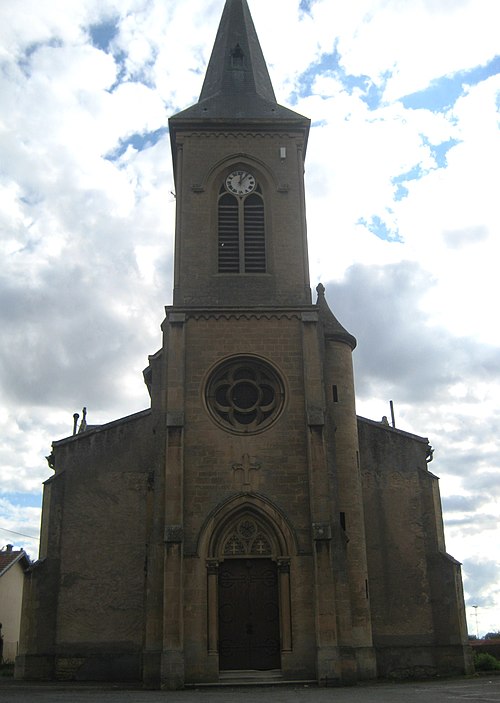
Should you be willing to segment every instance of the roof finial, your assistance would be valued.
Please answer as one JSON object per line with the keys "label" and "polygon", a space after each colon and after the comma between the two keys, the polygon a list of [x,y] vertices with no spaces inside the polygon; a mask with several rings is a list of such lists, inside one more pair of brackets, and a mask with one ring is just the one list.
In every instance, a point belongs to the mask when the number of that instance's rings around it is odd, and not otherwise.
{"label": "roof finial", "polygon": [[86,431],[87,427],[86,414],[87,416],[87,408],[83,406],[82,413],[82,418],[78,432],[81,433],[85,431]]}
{"label": "roof finial", "polygon": [[325,289],[324,285],[321,282],[317,285],[316,290],[318,294],[318,297],[325,297]]}

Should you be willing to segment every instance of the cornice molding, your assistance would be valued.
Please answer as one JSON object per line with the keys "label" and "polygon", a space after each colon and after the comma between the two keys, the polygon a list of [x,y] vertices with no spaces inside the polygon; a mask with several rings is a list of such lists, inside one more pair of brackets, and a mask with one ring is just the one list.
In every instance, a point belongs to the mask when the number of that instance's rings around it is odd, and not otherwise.
{"label": "cornice molding", "polygon": [[196,320],[215,320],[222,319],[229,320],[233,319],[240,320],[265,319],[269,320],[274,319],[295,319],[300,321],[304,321],[304,314],[315,313],[317,316],[317,309],[314,305],[301,308],[249,309],[236,309],[207,308],[199,309],[177,308],[166,308],[167,322],[175,323],[181,314],[186,322],[191,319]]}
{"label": "cornice molding", "polygon": [[222,137],[236,139],[247,138],[278,138],[282,139],[289,138],[295,139],[302,138],[301,142],[298,146],[303,147],[303,135],[298,133],[295,135],[292,134],[293,130],[285,131],[282,127],[278,130],[269,129],[266,125],[267,129],[255,130],[245,130],[241,129],[235,130],[228,128],[198,129],[184,130],[182,134],[178,136],[177,142],[178,146],[182,146],[182,140],[187,137],[216,138]]}
{"label": "cornice molding", "polygon": [[238,320],[265,319],[269,320],[274,319],[301,319],[301,315],[300,313],[256,312],[251,313],[247,312],[210,312],[206,311],[204,312],[192,313],[186,315],[186,320],[192,319],[196,320],[223,319],[229,320],[234,319]]}

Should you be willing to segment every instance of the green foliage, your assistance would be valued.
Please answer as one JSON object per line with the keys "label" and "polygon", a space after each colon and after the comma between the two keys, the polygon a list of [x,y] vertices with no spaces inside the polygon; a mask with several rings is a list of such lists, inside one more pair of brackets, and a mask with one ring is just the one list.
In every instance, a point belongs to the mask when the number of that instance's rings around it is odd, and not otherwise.
{"label": "green foliage", "polygon": [[487,640],[492,639],[500,639],[500,631],[495,631],[497,632],[489,632],[485,634],[483,639]]}
{"label": "green foliage", "polygon": [[478,653],[474,655],[474,664],[477,671],[485,671],[500,670],[500,661],[496,659],[493,655],[486,653]]}

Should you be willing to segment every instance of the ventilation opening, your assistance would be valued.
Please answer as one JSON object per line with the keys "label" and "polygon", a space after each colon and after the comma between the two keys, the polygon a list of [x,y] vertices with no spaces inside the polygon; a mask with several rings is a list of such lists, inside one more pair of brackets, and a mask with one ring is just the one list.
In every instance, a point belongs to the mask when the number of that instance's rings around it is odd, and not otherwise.
{"label": "ventilation opening", "polygon": [[225,274],[245,273],[254,274],[266,273],[266,240],[264,202],[258,184],[256,187],[259,192],[235,195],[226,191],[223,184],[219,195],[218,208],[218,272]]}
{"label": "ventilation opening", "polygon": [[244,248],[245,272],[250,273],[265,273],[266,269],[264,209],[263,202],[259,195],[253,194],[246,198],[244,204]]}
{"label": "ventilation opening", "polygon": [[231,52],[231,67],[237,69],[243,68],[244,64],[244,54],[239,44],[237,44]]}
{"label": "ventilation opening", "polygon": [[239,273],[239,224],[238,201],[233,195],[225,194],[220,197],[219,202],[219,214],[218,231],[219,235],[218,270],[222,273]]}

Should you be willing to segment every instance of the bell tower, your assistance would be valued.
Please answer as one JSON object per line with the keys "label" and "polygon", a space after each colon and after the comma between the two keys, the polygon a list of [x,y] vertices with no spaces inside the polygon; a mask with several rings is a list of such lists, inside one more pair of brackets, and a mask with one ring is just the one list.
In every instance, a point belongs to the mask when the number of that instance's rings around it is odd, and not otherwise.
{"label": "bell tower", "polygon": [[[311,303],[307,250],[304,186],[304,163],[310,120],[277,103],[246,0],[227,0],[198,102],[169,120],[176,189],[176,224],[173,305],[166,310],[163,350],[150,361],[152,407],[165,421],[164,503],[156,524],[161,525],[165,546],[163,566],[157,562],[160,546],[150,559],[151,589],[149,607],[152,636],[146,644],[145,680],[161,649],[160,679],[163,687],[177,688],[187,681],[217,681],[245,670],[272,671],[288,680],[346,681],[375,675],[368,596],[366,554],[351,354],[357,341],[335,320],[320,288],[317,305]],[[335,404],[325,382],[336,387]],[[350,527],[348,541],[344,530],[346,518]]]}
{"label": "bell tower", "polygon": [[277,103],[266,65],[247,4],[239,0],[226,3],[198,103],[172,117],[169,122],[173,155],[177,202],[174,290],[174,305],[242,306],[281,305],[301,305],[310,303],[303,173],[309,126],[309,120]]}

